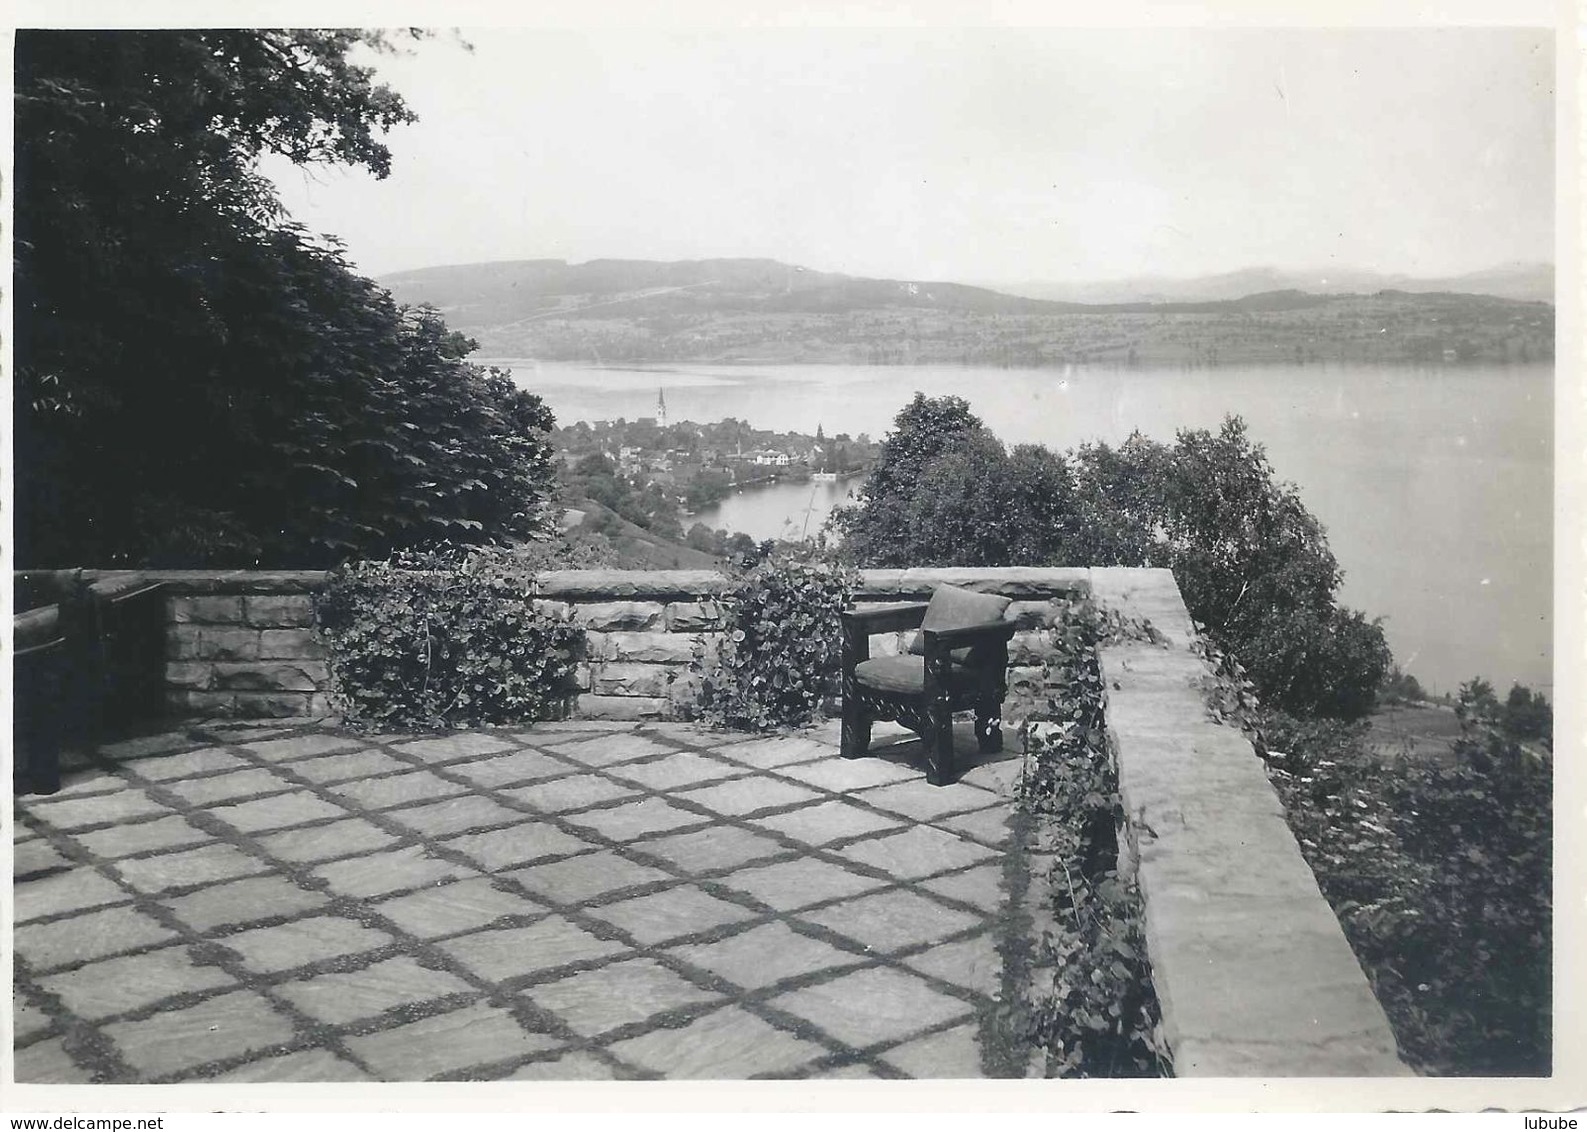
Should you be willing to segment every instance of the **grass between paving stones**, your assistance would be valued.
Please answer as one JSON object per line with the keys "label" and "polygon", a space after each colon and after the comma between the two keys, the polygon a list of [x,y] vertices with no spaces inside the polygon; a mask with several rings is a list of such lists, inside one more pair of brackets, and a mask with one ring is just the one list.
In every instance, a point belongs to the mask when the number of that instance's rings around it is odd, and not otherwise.
{"label": "grass between paving stones", "polygon": [[1124,817],[1118,793],[1117,766],[1105,740],[1103,687],[1095,649],[1103,639],[1161,640],[1147,623],[1126,623],[1084,601],[1069,609],[1051,633],[1056,657],[1045,666],[1045,707],[1032,714],[1023,728],[1027,760],[1020,793],[1019,843],[1026,847],[1024,903],[1030,920],[1028,949],[1005,956],[1005,1015],[999,1026],[1010,1059],[1019,1040],[1044,1052],[1047,1077],[1138,1077],[1171,1075],[1171,1064],[1145,946],[1142,899],[1134,876],[1119,869],[1118,838]]}

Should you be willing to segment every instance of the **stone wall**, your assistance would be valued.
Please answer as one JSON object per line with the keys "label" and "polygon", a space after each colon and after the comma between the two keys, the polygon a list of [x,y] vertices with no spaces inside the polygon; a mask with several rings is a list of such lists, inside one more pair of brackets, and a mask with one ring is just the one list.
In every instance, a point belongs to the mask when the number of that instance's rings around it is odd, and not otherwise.
{"label": "stone wall", "polygon": [[[312,631],[311,595],[327,577],[319,571],[152,571],[145,574],[167,586],[167,708],[178,717],[323,715],[330,711],[328,671],[323,652]],[[577,669],[576,717],[622,720],[675,717],[678,711],[668,691],[696,652],[714,649],[725,624],[720,597],[730,581],[715,571],[552,571],[541,577],[541,606],[568,615],[586,627],[586,657]],[[865,606],[927,599],[937,584],[949,583],[1015,598],[1006,615],[1021,626],[1010,644],[1010,698],[1028,698],[1038,693],[1045,647],[1041,626],[1052,623],[1060,604],[1086,591],[1086,570],[1001,568],[864,571],[856,603]],[[896,653],[908,647],[909,632],[873,639],[873,656]]]}

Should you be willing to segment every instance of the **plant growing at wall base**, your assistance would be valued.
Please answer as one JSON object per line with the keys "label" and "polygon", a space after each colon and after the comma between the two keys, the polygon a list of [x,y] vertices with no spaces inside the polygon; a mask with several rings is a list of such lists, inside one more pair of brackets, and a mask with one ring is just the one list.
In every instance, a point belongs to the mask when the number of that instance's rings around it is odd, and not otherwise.
{"label": "plant growing at wall base", "polygon": [[700,649],[689,667],[695,712],[714,725],[738,730],[764,731],[809,725],[819,715],[823,697],[829,694],[841,663],[841,610],[849,603],[858,579],[854,570],[826,561],[814,552],[778,551],[740,576],[724,598],[728,621],[718,649],[711,655]]}
{"label": "plant growing at wall base", "polygon": [[335,693],[349,722],[368,726],[431,729],[469,725],[525,722],[558,716],[571,692],[574,668],[584,652],[583,627],[536,605],[534,572],[525,561],[504,548],[452,550],[403,552],[383,560],[354,562],[336,570],[316,603],[316,623],[326,644]]}
{"label": "plant growing at wall base", "polygon": [[1047,707],[1025,727],[1026,767],[1021,783],[1020,806],[1041,818],[1052,849],[1053,930],[1044,938],[1037,965],[1054,973],[1027,1009],[1030,1036],[1047,1050],[1049,1074],[1066,1077],[1166,1076],[1171,1068],[1144,940],[1144,904],[1134,876],[1118,867],[1118,832],[1124,821],[1115,764],[1105,737],[1103,686],[1095,649],[1102,640],[1137,639],[1160,645],[1166,638],[1147,622],[1126,620],[1085,600],[1068,608],[1050,636],[1055,656],[1046,666]]}

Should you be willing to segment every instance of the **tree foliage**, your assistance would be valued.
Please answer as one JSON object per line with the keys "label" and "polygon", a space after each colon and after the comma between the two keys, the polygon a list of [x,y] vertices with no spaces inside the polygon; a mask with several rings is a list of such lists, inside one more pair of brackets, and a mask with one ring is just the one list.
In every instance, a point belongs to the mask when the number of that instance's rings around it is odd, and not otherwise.
{"label": "tree foliage", "polygon": [[1135,437],[1117,448],[1095,443],[1061,455],[1030,444],[1007,451],[960,399],[918,396],[898,416],[858,505],[836,517],[847,554],[867,566],[956,565],[1114,565],[1171,567],[1193,617],[1242,661],[1265,701],[1299,713],[1357,717],[1368,712],[1391,658],[1379,626],[1334,601],[1341,575],[1322,528],[1291,486],[1277,481],[1263,449],[1251,441],[1240,418],[1228,418],[1218,432],[1182,430],[1171,446]]}
{"label": "tree foliage", "polygon": [[377,554],[447,538],[487,543],[542,531],[549,482],[548,411],[504,377],[465,364],[469,342],[448,331],[433,312],[400,310],[383,289],[353,273],[339,250],[286,221],[272,186],[256,170],[260,155],[274,151],[301,163],[336,161],[386,175],[391,155],[378,136],[413,117],[400,98],[347,56],[356,44],[385,48],[378,34],[346,31],[21,31],[16,51],[16,558],[26,565],[328,565],[350,553]]}

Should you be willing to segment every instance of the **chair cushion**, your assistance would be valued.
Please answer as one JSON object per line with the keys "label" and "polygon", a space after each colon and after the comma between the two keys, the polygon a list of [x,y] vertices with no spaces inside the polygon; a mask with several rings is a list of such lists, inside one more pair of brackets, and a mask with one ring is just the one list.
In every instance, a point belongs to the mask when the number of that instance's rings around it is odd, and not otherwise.
{"label": "chair cushion", "polygon": [[[944,630],[967,627],[1001,619],[1012,599],[998,595],[981,593],[942,583],[933,593],[922,621],[922,629]],[[953,649],[949,656],[957,663],[973,663],[972,647]],[[909,652],[915,655],[925,655],[924,633],[916,633],[910,645]]]}
{"label": "chair cushion", "polygon": [[875,657],[855,666],[855,680],[859,685],[883,691],[918,695],[924,691],[924,657],[911,655]]}

